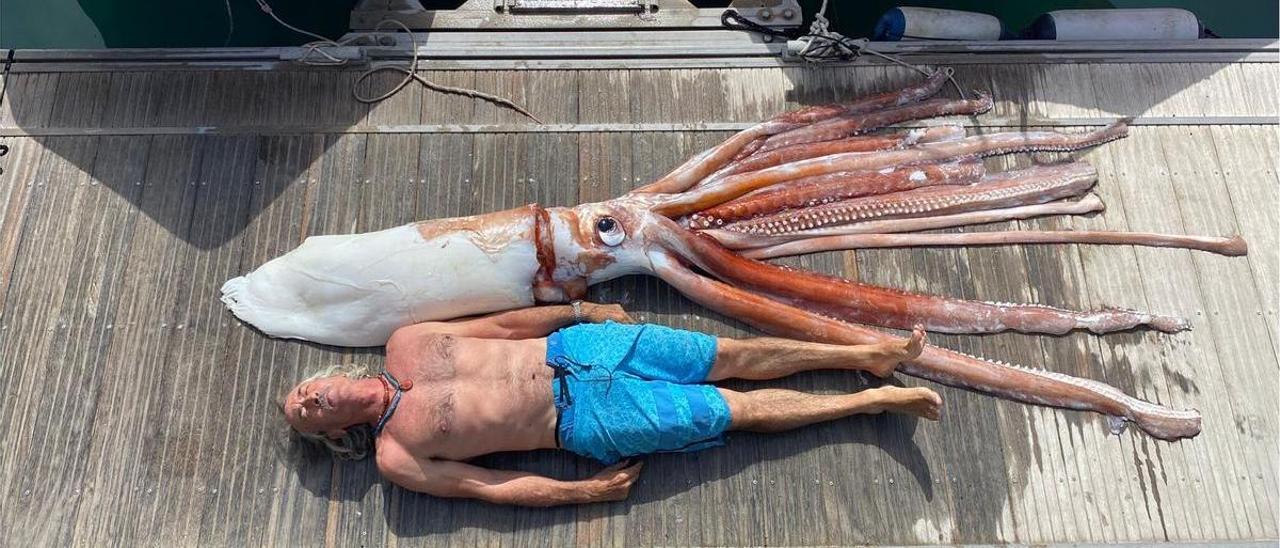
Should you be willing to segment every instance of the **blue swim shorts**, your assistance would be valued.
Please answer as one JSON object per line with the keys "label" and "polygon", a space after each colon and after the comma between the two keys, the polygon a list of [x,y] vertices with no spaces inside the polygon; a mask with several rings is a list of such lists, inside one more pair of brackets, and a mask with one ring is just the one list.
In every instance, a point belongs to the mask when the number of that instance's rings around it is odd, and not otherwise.
{"label": "blue swim shorts", "polygon": [[723,444],[722,436],[731,421],[727,403],[716,388],[705,383],[716,356],[716,339],[709,335],[649,324],[638,325],[607,322],[603,324],[577,324],[554,333],[547,338],[547,364],[557,371],[552,387],[559,418],[558,438],[562,448],[612,465],[626,457],[661,452],[695,451]]}

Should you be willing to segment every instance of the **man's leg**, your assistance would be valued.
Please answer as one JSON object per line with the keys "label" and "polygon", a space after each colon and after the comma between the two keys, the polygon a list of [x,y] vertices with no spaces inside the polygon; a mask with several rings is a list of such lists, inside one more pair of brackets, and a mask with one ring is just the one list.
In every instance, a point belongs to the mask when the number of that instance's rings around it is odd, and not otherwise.
{"label": "man's leg", "polygon": [[941,411],[941,398],[933,391],[924,387],[904,388],[893,386],[884,386],[851,394],[829,395],[817,395],[782,389],[765,389],[747,392],[718,389],[728,404],[731,416],[730,429],[760,432],[778,432],[858,414],[876,414],[887,411],[903,413],[938,421]]}
{"label": "man's leg", "polygon": [[869,345],[835,345],[776,338],[717,339],[716,359],[706,380],[716,381],[732,378],[759,380],[779,378],[803,371],[825,369],[864,370],[882,378],[892,374],[899,362],[917,357],[923,348],[925,340],[924,330],[918,326],[909,339]]}

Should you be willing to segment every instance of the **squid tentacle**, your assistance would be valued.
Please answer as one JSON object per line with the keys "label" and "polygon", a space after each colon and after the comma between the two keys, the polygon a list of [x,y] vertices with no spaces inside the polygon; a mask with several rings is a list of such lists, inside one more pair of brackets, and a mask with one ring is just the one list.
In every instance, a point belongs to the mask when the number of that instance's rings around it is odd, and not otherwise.
{"label": "squid tentacle", "polygon": [[799,255],[828,251],[860,249],[914,247],[1061,244],[1127,245],[1191,249],[1229,256],[1243,256],[1247,254],[1247,244],[1241,236],[1219,237],[1176,235],[1139,232],[1083,231],[1020,231],[1005,231],[933,234],[855,234],[812,238],[742,250],[741,255],[753,259],[765,259]]}
{"label": "squid tentacle", "polygon": [[922,101],[938,93],[954,72],[952,68],[944,67],[932,73],[922,81],[902,88],[898,90],[866,96],[849,103],[820,105],[807,107],[780,114],[769,120],[773,122],[811,124],[846,114],[854,114],[895,107]]}
{"label": "squid tentacle", "polygon": [[995,105],[990,95],[976,92],[976,99],[937,99],[866,113],[849,113],[777,134],[764,140],[755,154],[765,153],[784,147],[835,140],[864,133],[907,121],[954,115],[975,115],[987,112]]}
{"label": "squid tentacle", "polygon": [[1016,207],[920,218],[890,219],[815,229],[797,231],[785,234],[763,236],[718,229],[701,229],[700,233],[710,236],[729,249],[740,250],[761,249],[766,247],[853,235],[865,235],[888,234],[940,229],[1057,215],[1085,215],[1103,211],[1106,206],[1096,194],[1088,194],[1078,201],[1063,201]]}
{"label": "squid tentacle", "polygon": [[[725,168],[754,154],[763,144],[768,136],[758,136],[744,146],[733,157],[730,163]],[[714,178],[714,174],[706,179],[703,179],[694,185],[702,184],[709,179]]]}
{"label": "squid tentacle", "polygon": [[[1195,410],[1178,411],[1140,400],[1104,383],[1053,372],[996,362],[928,345],[917,359],[902,363],[899,370],[906,374],[1015,401],[1061,408],[1096,412],[1133,423],[1153,437],[1170,441],[1196,436],[1201,430],[1201,415]],[[682,293],[700,304],[727,316],[741,319],[754,327],[776,335],[835,344],[869,344],[887,341],[891,336],[865,327],[821,316],[696,274],[665,253],[654,253],[651,257],[656,273]],[[697,265],[696,254],[679,254]]]}
{"label": "squid tentacle", "polygon": [[965,132],[962,127],[954,125],[940,125],[924,128],[915,128],[905,131],[881,135],[854,136],[839,140],[795,145],[780,148],[738,159],[701,181],[692,188],[708,185],[727,176],[754,171],[797,161],[846,152],[869,152],[899,149],[920,144],[959,140],[965,137]]}
{"label": "squid tentacle", "polygon": [[807,108],[783,114],[739,132],[722,143],[695,156],[662,178],[632,192],[643,193],[670,193],[683,192],[736,157],[740,152],[760,139],[813,124],[837,116],[852,115],[905,105],[923,100],[937,93],[953,72],[948,68],[936,71],[922,82],[894,91],[866,97],[848,103]]}
{"label": "squid tentacle", "polygon": [[695,234],[685,240],[682,245],[697,257],[697,265],[721,279],[790,301],[804,303],[806,308],[820,309],[831,316],[857,323],[904,329],[920,324],[930,331],[963,334],[1015,331],[1026,333],[1062,334],[1079,329],[1101,334],[1147,326],[1165,332],[1175,332],[1189,329],[1189,323],[1184,319],[1116,308],[1080,312],[1043,305],[977,301],[902,291],[760,262],[742,257],[722,247],[711,237]]}
{"label": "squid tentacle", "polygon": [[1040,151],[1067,152],[1095,146],[1127,136],[1127,127],[1122,121],[1099,130],[1081,134],[1062,134],[1051,132],[1013,132],[971,137],[959,140],[924,144],[905,149],[874,153],[842,153],[789,163],[752,172],[733,175],[701,188],[673,195],[654,208],[655,213],[671,217],[687,215],[727,201],[757,189],[804,177],[843,171],[874,170],[887,167],[981,158],[996,155]]}
{"label": "squid tentacle", "polygon": [[[989,175],[976,184],[960,186],[934,186],[846,200],[800,209],[769,214],[727,224],[724,229],[759,234],[774,234],[877,219],[912,217],[1027,205],[1081,195],[1093,186],[1097,178],[1096,171],[1086,162],[1074,162],[1049,166],[1041,166]],[[708,218],[702,222],[716,222],[718,218]]]}
{"label": "squid tentacle", "polygon": [[927,164],[871,171],[838,172],[808,177],[756,190],[730,201],[691,215],[689,219],[691,228],[701,229],[753,218],[792,208],[809,207],[871,195],[878,195],[939,185],[965,185],[978,182],[987,172],[979,160],[938,164]]}

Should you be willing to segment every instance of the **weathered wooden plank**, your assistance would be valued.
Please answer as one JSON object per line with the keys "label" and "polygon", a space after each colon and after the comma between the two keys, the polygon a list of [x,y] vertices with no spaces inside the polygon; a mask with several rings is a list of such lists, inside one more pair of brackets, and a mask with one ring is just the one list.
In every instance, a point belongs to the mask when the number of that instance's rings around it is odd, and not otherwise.
{"label": "weathered wooden plank", "polygon": [[[1194,64],[1184,69],[1192,72],[1192,77],[1200,76],[1201,82],[1195,87],[1203,91],[1194,97],[1203,104],[1206,111],[1216,113],[1227,113],[1247,112],[1274,119],[1280,115],[1280,102],[1272,92],[1280,89],[1280,79],[1276,76],[1274,66],[1260,65],[1256,67],[1246,67],[1239,64],[1231,64],[1220,67],[1210,77],[1205,77],[1206,70],[1196,70]],[[1183,114],[1174,112],[1175,116]]]}
{"label": "weathered wooden plank", "polygon": [[250,100],[253,105],[243,105],[238,110],[242,113],[250,113],[257,118],[249,120],[249,124],[259,124],[271,127],[280,127],[297,126],[308,123],[315,119],[305,117],[304,113],[311,111],[313,106],[303,104],[315,102],[305,84],[308,74],[303,71],[266,71],[260,73],[256,79],[239,85],[251,87],[253,94]]}
{"label": "weathered wooden plank", "polygon": [[[948,447],[952,441],[942,423],[933,423],[891,415],[855,418],[853,423],[838,426],[854,429],[840,445],[841,451],[833,461],[867,463],[849,471],[844,485],[826,511],[827,515],[855,505],[863,510],[846,519],[860,542],[888,542],[910,544],[925,542],[959,542],[953,503],[954,481],[979,481],[977,477],[957,478],[949,464],[925,457],[923,447]],[[842,274],[863,282],[912,290],[944,291],[955,277],[950,268],[951,253],[934,254],[930,251],[886,250],[832,256],[828,259],[843,263]],[[900,376],[899,383],[929,386],[939,391],[944,401],[943,421],[964,420],[972,415],[955,414],[955,404],[965,398],[926,382]],[[933,335],[931,343],[946,345],[955,343]],[[879,383],[861,375],[860,384],[873,386]]]}
{"label": "weathered wooden plank", "polygon": [[[4,144],[10,147],[9,153],[0,159],[0,169],[4,169],[0,176],[0,310],[4,310],[5,303],[16,258],[21,242],[22,228],[27,219],[27,206],[46,148],[36,139],[6,139]],[[0,329],[6,328],[0,324]]]}
{"label": "weathered wooden plank", "polygon": [[[887,542],[908,543],[920,542],[923,536],[951,536],[955,533],[952,494],[954,475],[948,466],[936,466],[918,457],[921,431],[936,429],[937,425],[887,416],[862,419],[856,423],[857,431],[868,447],[856,460],[869,463],[850,477],[863,510],[857,514],[856,528],[866,540],[883,539]],[[913,290],[923,289],[937,291],[951,280],[951,276],[933,277],[944,269],[930,268],[929,262],[944,261],[952,257],[934,255],[928,258],[929,251],[878,250],[856,253],[857,276],[861,282]],[[905,377],[900,381],[909,385],[925,385],[938,390],[944,401],[943,415],[946,421],[965,420],[972,416],[963,413],[957,414],[955,405],[965,399],[943,389]],[[913,495],[933,491],[936,503],[934,509],[924,505],[897,507]],[[931,344],[954,345],[954,340],[931,335]],[[931,443],[949,444],[952,440],[942,431]],[[917,470],[903,470],[909,466]]]}
{"label": "weathered wooden plank", "polygon": [[[326,543],[345,542],[382,543],[386,533],[384,524],[371,529],[372,519],[382,515],[383,488],[370,461],[348,463],[332,460],[325,452],[306,451],[288,473],[296,476],[294,485],[288,488],[301,497],[326,497],[326,503],[309,502],[287,510],[291,513],[305,513],[307,524],[283,523],[273,542],[282,545],[292,545],[297,538],[303,543],[316,542],[317,537]],[[364,135],[333,135],[325,137],[322,147],[326,153],[311,167],[297,229],[303,236],[352,233],[371,230],[367,213],[367,196],[377,191],[372,183],[366,183],[366,159],[369,137]],[[299,345],[296,370],[281,385],[290,386],[323,367],[335,363],[364,365],[375,371],[380,370],[382,363],[380,352],[375,349],[342,349],[312,345]],[[382,175],[375,170],[369,174],[380,179]],[[317,524],[310,519],[317,517],[324,523]],[[373,511],[365,512],[366,502]]]}
{"label": "weathered wooden plank", "polygon": [[152,72],[117,72],[112,74],[107,95],[110,99],[104,104],[100,127],[104,128],[117,127],[145,127],[157,116],[154,111],[156,95],[160,92],[160,86],[165,80]]}
{"label": "weathered wooden plank", "polygon": [[[478,100],[467,96],[427,90],[422,93],[421,117],[424,123],[454,123],[473,120]],[[475,73],[470,71],[424,71],[420,74],[428,80],[446,86],[470,89],[475,87]]]}
{"label": "weathered wooden plank", "polygon": [[[530,71],[526,75],[527,102],[522,105],[544,123],[571,123],[579,121],[579,71]],[[534,123],[526,117],[512,112],[518,116],[520,120],[529,123]]]}
{"label": "weathered wooden plank", "polygon": [[311,118],[325,123],[341,125],[349,127],[361,124],[369,110],[367,105],[356,100],[353,95],[353,89],[362,70],[344,70],[336,72],[322,68],[312,71],[307,71],[307,76],[301,86],[309,100],[301,103],[304,108],[300,111]]}
{"label": "weathered wooden plank", "polygon": [[[1223,371],[1223,379],[1240,432],[1246,440],[1274,445],[1277,435],[1275,424],[1262,418],[1273,395],[1256,380],[1277,377],[1276,353],[1268,334],[1269,329],[1259,303],[1260,296],[1247,260],[1225,260],[1219,257],[1196,254],[1192,257],[1201,291],[1204,295],[1205,322],[1215,339],[1232,343],[1215,345]],[[1223,151],[1214,150],[1211,136],[1199,136],[1166,130],[1161,140],[1165,160],[1175,183],[1174,188],[1185,231],[1207,234],[1231,234],[1239,231],[1218,158]],[[1275,473],[1262,462],[1269,452],[1241,451],[1243,469],[1237,469],[1233,487],[1243,494],[1252,494],[1256,508],[1247,515],[1254,534],[1274,534],[1276,505],[1273,495],[1268,493],[1266,476]],[[1244,508],[1253,508],[1246,496]]]}
{"label": "weathered wooden plank", "polygon": [[786,110],[786,96],[790,85],[782,69],[751,70],[747,69],[724,69],[720,71],[723,76],[720,96],[709,99],[724,102],[724,112],[728,119],[741,122],[760,122]]}
{"label": "weathered wooden plank", "polygon": [[705,69],[658,70],[629,71],[630,87],[632,95],[632,120],[638,122],[660,121],[696,123],[720,119],[729,119],[727,103],[724,99],[725,76],[721,71]]}
{"label": "weathered wooden plank", "polygon": [[1236,95],[1215,95],[1215,105],[1225,102],[1242,101],[1246,103],[1250,112],[1257,112],[1274,117],[1280,115],[1280,99],[1271,91],[1280,90],[1280,75],[1278,75],[1274,65],[1245,66],[1241,64],[1232,64],[1223,71],[1237,71],[1240,76],[1238,80],[1240,87],[1240,93]]}
{"label": "weathered wooden plank", "polygon": [[[364,136],[326,136],[324,146],[326,153],[314,171],[318,173],[313,187],[309,188],[303,226],[305,236],[353,233],[361,231],[360,217],[362,210],[364,167],[368,139]],[[322,456],[314,456],[299,467],[299,480],[310,493],[329,497],[325,512],[326,525],[321,533],[325,543],[332,544],[339,538],[363,538],[368,536],[368,530],[347,530],[365,524],[360,506],[366,496],[381,497],[381,488],[372,488],[375,475],[369,462],[355,463],[335,462],[321,450]],[[331,363],[356,364],[378,370],[382,364],[380,353],[367,349],[341,349],[307,345],[300,349],[298,375],[290,380],[294,383]],[[353,522],[343,516],[352,516],[358,520]],[[305,537],[314,532],[304,532]]]}
{"label": "weathered wooden plank", "polygon": [[154,97],[153,118],[150,123],[157,126],[174,126],[181,127],[210,125],[207,107],[210,92],[215,80],[216,72],[173,72],[171,73],[156,73],[157,85],[161,89]]}
{"label": "weathered wooden plank", "polygon": [[[120,208],[107,209],[103,194],[112,194],[94,184],[78,165],[91,169],[97,152],[97,138],[58,143],[64,155],[54,162],[40,200],[31,204],[35,215],[56,220],[24,236],[30,245],[19,255],[17,268],[24,274],[14,279],[12,304],[36,304],[24,318],[13,316],[11,307],[4,315],[21,323],[29,322],[32,330],[26,339],[7,339],[4,355],[14,358],[11,366],[21,368],[22,380],[10,385],[14,397],[7,414],[8,435],[23,441],[12,454],[8,473],[17,503],[9,509],[17,514],[9,517],[25,524],[19,542],[44,543],[67,543],[73,530],[62,523],[73,519],[79,494],[73,492],[84,478],[83,437],[91,423],[94,399],[86,396],[97,388],[96,352],[105,344],[91,317],[99,310],[99,284],[110,266],[94,261],[94,252],[117,243],[101,230],[111,214],[121,212]],[[77,249],[81,251],[48,258],[45,249]],[[68,387],[53,392],[42,388],[45,383]],[[81,208],[89,209],[90,213],[74,215]]]}
{"label": "weathered wooden plank", "polygon": [[79,372],[93,384],[92,411],[84,414],[91,420],[79,435],[80,447],[75,450],[85,466],[79,478],[65,480],[73,485],[70,500],[76,505],[75,516],[63,519],[69,544],[75,544],[77,538],[106,538],[118,518],[115,514],[116,493],[101,487],[112,483],[109,473],[123,464],[104,451],[96,434],[109,413],[104,410],[118,401],[120,384],[108,366],[112,346],[119,331],[113,326],[120,307],[130,297],[123,282],[128,266],[126,261],[103,260],[108,257],[129,257],[133,244],[133,228],[139,217],[135,204],[141,197],[142,187],[137,185],[109,188],[105,181],[142,180],[148,162],[150,139],[104,138],[99,141],[99,152],[89,184],[95,188],[100,207],[107,212],[101,225],[92,229],[106,244],[86,255],[101,268],[91,286],[98,294],[82,302],[87,306],[95,306],[96,310],[80,327],[89,331],[84,338],[99,341],[84,359],[89,369]]}
{"label": "weathered wooden plank", "polygon": [[116,292],[123,264],[101,258],[121,255],[129,249],[128,232],[117,227],[130,227],[138,212],[130,204],[138,191],[121,195],[100,183],[117,177],[132,178],[139,176],[146,158],[147,141],[107,138],[93,141],[96,153],[83,174],[66,179],[64,184],[76,185],[76,197],[58,206],[68,208],[55,216],[65,219],[79,215],[82,219],[67,222],[75,228],[71,236],[77,250],[65,279],[47,279],[42,283],[65,284],[57,329],[46,335],[52,339],[52,351],[41,366],[46,369],[44,381],[62,388],[47,393],[36,413],[41,416],[42,444],[32,446],[32,454],[37,460],[22,471],[41,485],[42,498],[53,499],[53,508],[39,510],[42,518],[58,523],[60,531],[48,539],[69,544],[76,528],[67,525],[79,519],[79,505],[91,495],[84,489],[93,482],[95,468],[103,463],[87,454],[100,400],[97,396],[104,378],[102,367],[113,333],[107,326],[117,306]]}
{"label": "weathered wooden plank", "polygon": [[[1065,535],[1064,540],[1087,539],[1100,542],[1115,537],[1113,521],[1094,519],[1097,515],[1115,515],[1108,509],[1116,499],[1113,485],[1100,479],[1085,463],[1114,460],[1116,456],[1099,454],[1108,446],[1104,424],[1098,416],[1038,408],[1023,410],[1029,419],[1027,423],[1031,455],[1038,468],[1053,471],[1036,479],[1034,506],[1042,509],[1033,513],[1023,509],[1022,523],[1029,521],[1039,529]],[[1074,246],[1027,246],[1014,251],[1025,264],[1025,291],[1015,300],[1081,309],[1094,307],[1088,301],[1080,258]],[[1029,354],[1030,365],[1083,378],[1106,378],[1100,362],[1092,351],[1095,343],[1090,335],[1077,333],[1059,337],[1036,337],[1041,355]],[[1004,228],[1045,229],[1062,229],[1065,221],[1051,218],[998,225]],[[1052,86],[1030,86],[1033,91],[1029,99],[1035,106],[1030,110],[1041,115],[1057,107],[1052,101],[1040,97],[1040,92]],[[1045,158],[1008,157],[1001,168],[1024,168]],[[1092,103],[1093,90],[1086,86],[1072,90],[1072,100],[1085,105]],[[1025,478],[1013,478],[1010,491],[1026,497],[1033,491],[1031,485],[1022,485]],[[1017,451],[1010,456],[1017,460],[1026,460],[1028,451]],[[1020,428],[1007,426],[1001,429],[1015,432]],[[1059,520],[1055,511],[1067,518]]]}
{"label": "weathered wooden plank", "polygon": [[[1275,281],[1280,278],[1280,242],[1271,213],[1280,207],[1280,186],[1275,169],[1277,157],[1276,149],[1280,142],[1275,127],[1244,127],[1240,128],[1208,128],[1219,163],[1213,174],[1222,176],[1240,232],[1249,245],[1249,264],[1254,276],[1254,283],[1262,297],[1259,303],[1260,312],[1274,324],[1276,316],[1276,303],[1280,302]],[[1280,348],[1280,334],[1274,328],[1268,329],[1274,348]]]}
{"label": "weathered wooden plank", "polygon": [[[486,71],[475,73],[474,89],[492,95],[503,98],[523,107],[544,123],[573,122],[578,120],[578,84],[577,73],[572,71]],[[509,107],[491,101],[471,98],[474,103],[473,121],[491,123],[503,122],[512,123],[536,123],[528,117]]]}
{"label": "weathered wooden plank", "polygon": [[[943,396],[945,408],[942,422],[928,432],[936,435],[936,444],[944,460],[931,455],[928,461],[941,476],[943,484],[934,486],[947,503],[944,514],[922,516],[926,525],[917,535],[916,542],[973,542],[995,537],[1007,524],[1006,507],[1014,501],[1008,493],[1010,483],[1018,477],[1024,485],[1034,480],[1022,467],[1032,466],[1026,459],[1018,460],[1013,452],[1026,453],[1027,437],[1016,432],[1029,428],[1001,417],[1009,406],[982,395],[929,384]],[[898,275],[900,280],[889,285],[917,291],[963,298],[998,299],[1021,299],[1026,286],[1025,275],[1018,266],[1016,250],[925,249],[908,251]],[[979,339],[931,334],[931,340],[941,346],[984,357],[1020,363],[1032,361],[1028,350],[1033,342],[1020,337],[1004,335]],[[871,269],[885,269],[877,259],[862,259],[863,271],[872,276]],[[926,538],[921,532],[938,530],[939,539]],[[1000,431],[1016,434],[1001,443]],[[919,502],[907,507],[920,507]]]}
{"label": "weathered wooden plank", "polygon": [[110,74],[106,73],[61,74],[53,99],[53,106],[48,124],[54,127],[97,127],[101,122],[102,116],[109,98],[108,93],[110,89]]}
{"label": "weathered wooden plank", "polygon": [[35,74],[10,74],[6,75],[3,101],[0,101],[0,126],[29,128],[40,127],[47,127],[53,108],[55,92],[57,88],[60,73],[37,73]]}
{"label": "weathered wooden plank", "polygon": [[207,296],[216,294],[223,281],[238,274],[239,246],[236,240],[247,219],[257,137],[199,138],[194,145],[200,159],[188,180],[167,183],[185,185],[191,189],[190,231],[181,238],[184,249],[175,281],[186,289],[167,296],[171,308],[151,330],[152,339],[166,345],[162,389],[150,395],[151,404],[163,409],[158,419],[161,434],[155,438],[156,447],[154,488],[157,501],[155,520],[166,525],[153,532],[161,543],[187,544],[199,542],[200,536],[220,533],[207,521],[220,496],[234,496],[234,484],[228,481],[219,461],[225,456],[227,431],[241,427],[213,408],[229,412],[234,406],[223,407],[227,394],[235,393],[236,376],[227,374],[223,362],[232,344],[227,336],[234,327],[221,321],[225,310],[221,303]]}
{"label": "weathered wooden plank", "polygon": [[[158,504],[155,490],[157,479],[168,471],[157,468],[157,439],[165,434],[159,423],[163,410],[152,400],[166,389],[164,372],[173,364],[165,359],[167,340],[156,337],[157,326],[171,317],[172,295],[185,291],[183,282],[177,278],[178,262],[184,247],[171,237],[171,226],[188,227],[194,188],[187,184],[199,158],[192,138],[162,138],[153,141],[145,160],[145,172],[134,181],[131,200],[141,212],[133,224],[120,227],[131,243],[129,252],[120,259],[123,265],[118,293],[119,305],[113,316],[106,318],[104,328],[113,332],[112,344],[102,364],[103,376],[97,414],[87,455],[97,463],[85,486],[87,505],[76,526],[78,539],[111,538],[134,543],[153,538],[154,512]],[[92,509],[105,507],[113,510],[96,515]],[[130,436],[120,436],[121,432],[136,433]]]}
{"label": "weathered wooden plank", "polygon": [[[29,385],[35,363],[28,364],[24,357],[32,353],[32,347],[40,344],[47,320],[36,319],[38,312],[32,311],[33,305],[43,304],[41,299],[27,299],[28,294],[37,297],[48,291],[38,283],[26,281],[41,264],[36,262],[20,270],[12,270],[15,266],[31,262],[30,254],[20,260],[15,246],[8,266],[13,276],[7,276],[5,288],[33,286],[33,291],[21,291],[23,297],[7,300],[0,314],[0,386],[16,396],[0,402],[0,421],[6,439],[25,441],[5,444],[0,451],[0,478],[5,486],[4,496],[0,498],[0,518],[11,523],[23,510],[22,499],[31,494],[17,482],[18,459],[28,451],[25,430],[18,428],[17,418],[29,404],[22,391]],[[29,202],[34,201],[37,205],[26,204],[26,209],[48,207],[46,195],[53,187],[47,185],[61,161],[58,156],[50,154],[42,157],[38,166],[29,166],[31,188],[27,192]],[[20,242],[26,239],[24,233],[39,234],[53,229],[57,225],[47,216],[33,214],[29,223],[8,229],[20,232]]]}
{"label": "weathered wooden plank", "polygon": [[632,121],[632,112],[631,105],[634,100],[630,86],[629,71],[611,70],[607,71],[583,71],[578,73],[579,85],[578,113],[577,118],[580,123],[619,123]]}
{"label": "weathered wooden plank", "polygon": [[[384,100],[368,105],[368,113],[362,123],[373,125],[418,123],[422,118],[424,93],[435,93],[424,89],[417,81],[411,80],[399,90]],[[356,87],[361,96],[371,98],[390,92],[406,77],[402,73],[390,71],[382,71],[371,75]]]}
{"label": "weathered wooden plank", "polygon": [[1032,66],[1024,84],[1033,91],[1037,104],[1037,110],[1047,117],[1096,117],[1105,115],[1097,108],[1093,78],[1092,64],[1038,64]]}
{"label": "weathered wooden plank", "polygon": [[[1087,461],[1112,463],[1096,495],[1115,513],[1130,512],[1121,531],[1113,531],[1120,538],[1165,538],[1164,520],[1153,525],[1152,501],[1143,501],[1144,507],[1140,509],[1135,498],[1143,498],[1142,481],[1147,479],[1139,468],[1136,476],[1125,469],[1130,461],[1138,462],[1138,458],[1128,453],[1135,450],[1107,440],[1107,426],[1102,417],[1090,416],[1076,424],[1092,456],[1084,456]],[[1141,382],[1148,353],[1141,353],[1133,359],[1139,363],[1134,365],[1097,349],[1118,337],[1128,337],[1130,342],[1134,341],[1133,335],[1109,335],[1103,339],[1082,333],[1083,341],[1078,342],[1078,355],[1085,355],[1085,360],[1076,359],[1076,374],[1110,383],[1137,397],[1158,401],[1158,397],[1152,397],[1151,388]],[[1115,262],[1107,262],[1103,268],[1089,268],[1090,261],[1082,255],[1076,255],[1068,261],[1075,263],[1079,282],[1078,297],[1069,297],[1068,304],[1086,310],[1112,305],[1111,294],[1133,292],[1134,283],[1141,282],[1130,274],[1135,270],[1113,270]],[[1089,254],[1099,252],[1112,261],[1124,261],[1129,258],[1118,248],[1095,250],[1090,249]],[[1107,219],[1107,228],[1124,229],[1123,218]],[[1146,303],[1130,298],[1120,305],[1147,309]],[[1108,205],[1116,206],[1119,198],[1112,196],[1107,187],[1102,189]],[[1056,348],[1045,338],[1046,351],[1065,352]],[[1097,161],[1096,151],[1083,156],[1090,161]],[[1134,434],[1140,447],[1147,447],[1139,434]],[[1074,361],[1069,357],[1060,356],[1054,360]],[[1134,483],[1139,485],[1137,497],[1133,495]],[[1083,254],[1083,250],[1076,250],[1076,254]],[[1109,348],[1117,347],[1113,342]]]}
{"label": "weathered wooden plank", "polygon": [[[1062,449],[1055,434],[1056,425],[1061,420],[1056,411],[1013,403],[967,403],[962,401],[955,413],[950,407],[945,418],[949,432],[965,433],[970,437],[955,437],[950,455],[970,453],[969,459],[947,459],[954,468],[952,479],[958,476],[961,482],[952,486],[959,535],[968,543],[998,535],[1005,528],[1009,536],[1000,538],[1022,542],[1050,541],[1078,527],[1073,515],[1064,511],[1051,523],[1036,519],[1041,512],[1057,504],[1060,498],[1058,481],[1065,475],[1059,462],[1043,455],[1061,454]],[[1041,286],[1055,287],[1063,283],[1058,278],[1033,279],[1024,263],[1024,249],[1010,248],[968,249],[956,259],[962,279],[971,279],[972,289],[942,293],[991,301],[1039,302]],[[1012,334],[1002,334],[975,339],[962,339],[955,348],[986,358],[1035,367],[1061,368],[1059,364],[1044,363],[1036,338]],[[1008,224],[984,225],[980,230],[1000,230],[1009,228]],[[987,469],[988,452],[996,458],[995,469]],[[1003,499],[992,496],[996,490],[1007,493]],[[957,391],[947,390],[945,394],[950,398]],[[982,492],[991,489],[984,500]],[[974,428],[983,434],[970,433]]]}

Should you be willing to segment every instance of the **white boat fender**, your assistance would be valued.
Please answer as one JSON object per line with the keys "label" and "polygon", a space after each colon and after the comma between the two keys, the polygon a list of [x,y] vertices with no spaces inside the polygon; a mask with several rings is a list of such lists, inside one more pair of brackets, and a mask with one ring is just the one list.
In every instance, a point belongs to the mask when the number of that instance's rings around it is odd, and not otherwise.
{"label": "white boat fender", "polygon": [[921,40],[955,40],[992,41],[1001,39],[1005,34],[1003,26],[999,19],[988,14],[944,9],[912,7],[895,7],[884,13],[877,22],[873,32],[873,40],[880,41]]}
{"label": "white boat fender", "polygon": [[1203,27],[1195,14],[1187,10],[1171,8],[1146,8],[1140,9],[1061,10],[1046,13],[1037,18],[1023,35],[1027,38],[1049,40],[1072,41],[1124,40],[1193,40],[1202,37]]}

